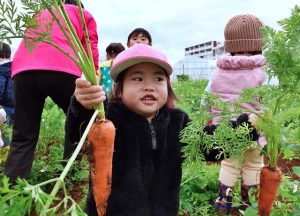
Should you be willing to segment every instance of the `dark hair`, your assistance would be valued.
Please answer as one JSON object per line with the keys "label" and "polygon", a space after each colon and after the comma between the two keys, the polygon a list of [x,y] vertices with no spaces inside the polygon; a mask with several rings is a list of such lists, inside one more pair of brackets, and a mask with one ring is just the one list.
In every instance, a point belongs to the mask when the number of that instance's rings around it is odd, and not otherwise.
{"label": "dark hair", "polygon": [[[77,7],[77,4],[76,0],[64,0],[66,1],[63,3],[68,4],[76,5]],[[84,6],[81,1],[81,7],[84,8]]]}
{"label": "dark hair", "polygon": [[[261,55],[262,53],[262,51],[253,51],[249,52],[246,52],[252,55]],[[231,56],[236,56],[234,55],[245,53],[243,52],[237,52],[235,53],[230,53]]]}
{"label": "dark hair", "polygon": [[120,43],[111,43],[107,46],[106,51],[106,53],[109,55],[115,55],[115,56],[119,54],[121,52],[125,50],[125,47]]}
{"label": "dark hair", "polygon": [[0,43],[0,58],[9,59],[11,56],[11,49],[9,45],[5,43],[1,42]]}
{"label": "dark hair", "polygon": [[[117,102],[122,103],[121,98],[121,97],[123,90],[124,82],[124,78],[128,71],[128,69],[126,69],[126,70],[119,74],[119,75],[113,86],[112,91],[110,97],[111,100]],[[168,97],[165,105],[167,108],[174,108],[171,104],[173,104],[173,101],[179,101],[173,90],[171,86],[171,83],[169,75],[168,76],[166,72],[167,79],[167,83]],[[170,105],[170,107],[168,106]]]}
{"label": "dark hair", "polygon": [[151,36],[149,32],[143,28],[137,28],[135,29],[129,34],[127,42],[128,44],[130,40],[133,37],[135,37],[139,35],[140,34],[141,34],[149,40],[149,44],[151,45],[152,44],[152,40]]}

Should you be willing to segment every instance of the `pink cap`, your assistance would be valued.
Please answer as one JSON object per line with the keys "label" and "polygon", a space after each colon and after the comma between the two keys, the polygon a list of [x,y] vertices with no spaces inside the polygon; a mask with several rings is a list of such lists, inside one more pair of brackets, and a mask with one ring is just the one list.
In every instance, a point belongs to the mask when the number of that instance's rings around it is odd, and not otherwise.
{"label": "pink cap", "polygon": [[148,45],[144,45],[144,44],[139,43],[134,45],[126,50],[122,51],[113,61],[113,63],[112,67],[110,71],[110,75],[115,82],[119,74],[128,68],[132,66],[140,63],[147,62],[153,63],[161,67],[166,71],[168,75],[171,75],[172,71],[172,67],[169,63],[167,57],[161,52]]}

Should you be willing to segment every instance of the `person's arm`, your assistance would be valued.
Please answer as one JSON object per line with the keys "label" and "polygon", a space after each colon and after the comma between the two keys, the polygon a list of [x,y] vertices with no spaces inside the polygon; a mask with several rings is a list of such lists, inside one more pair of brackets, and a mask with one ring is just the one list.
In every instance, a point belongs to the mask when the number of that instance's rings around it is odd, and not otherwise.
{"label": "person's arm", "polygon": [[90,110],[94,108],[94,105],[98,104],[104,101],[105,101],[106,97],[105,98],[105,93],[100,85],[92,85],[89,81],[79,78],[78,78],[75,83],[75,90],[74,95],[76,99],[85,109]]}
{"label": "person's arm", "polygon": [[100,85],[91,85],[91,83],[83,79],[80,78],[76,80],[76,85],[74,94],[71,98],[71,100],[67,115],[66,123],[65,128],[65,143],[64,158],[66,159],[70,157],[75,149],[94,111],[93,109],[94,105],[104,101],[106,99],[105,94]]}

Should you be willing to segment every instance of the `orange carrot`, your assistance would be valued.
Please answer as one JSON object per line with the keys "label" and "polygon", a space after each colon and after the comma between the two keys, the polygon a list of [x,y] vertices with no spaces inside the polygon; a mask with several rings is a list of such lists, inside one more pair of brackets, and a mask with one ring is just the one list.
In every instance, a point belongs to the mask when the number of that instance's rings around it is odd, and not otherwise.
{"label": "orange carrot", "polygon": [[112,164],[114,144],[115,134],[115,128],[112,122],[107,120],[102,120],[96,119],[91,128],[88,135],[88,140],[90,143],[90,161],[91,175],[92,187],[97,210],[99,216],[105,215],[105,212],[108,198],[110,194],[111,189],[112,169]]}
{"label": "orange carrot", "polygon": [[282,174],[281,170],[277,167],[275,170],[271,170],[269,167],[265,166],[262,170],[260,176],[260,183],[259,192],[258,205],[259,215],[262,216],[267,216],[271,214],[272,208],[273,203],[276,197],[277,192],[282,179]]}

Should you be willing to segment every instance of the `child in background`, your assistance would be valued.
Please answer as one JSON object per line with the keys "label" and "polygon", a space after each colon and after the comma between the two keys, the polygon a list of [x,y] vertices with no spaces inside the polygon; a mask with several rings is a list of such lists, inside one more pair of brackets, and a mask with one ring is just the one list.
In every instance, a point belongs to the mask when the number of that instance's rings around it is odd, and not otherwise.
{"label": "child in background", "polygon": [[106,51],[106,58],[107,60],[99,65],[100,72],[101,74],[100,85],[102,85],[102,87],[106,94],[106,96],[109,96],[111,92],[112,84],[113,86],[113,81],[109,74],[111,66],[112,66],[113,59],[121,52],[125,50],[124,46],[120,43],[111,43],[107,46]]}
{"label": "child in background", "polygon": [[6,114],[5,115],[7,118],[7,124],[12,125],[15,107],[14,109],[14,105],[13,83],[11,76],[11,49],[9,45],[5,43],[0,43],[0,104],[4,110]]}
{"label": "child in background", "polygon": [[9,145],[10,141],[8,137],[5,137],[5,130],[13,124],[14,107],[13,82],[11,78],[11,49],[9,45],[5,43],[0,43],[0,122],[1,126],[0,135],[0,164],[6,160],[7,154],[9,148],[1,148]]}
{"label": "child in background", "polygon": [[[179,138],[179,133],[187,125],[188,117],[186,113],[177,109],[170,109],[167,105],[167,101],[176,99],[170,84],[170,76],[172,68],[164,54],[148,45],[136,44],[119,54],[114,61],[110,73],[115,83],[112,91],[112,95],[106,106],[106,118],[111,120],[117,129],[115,139],[112,172],[112,187],[106,210],[106,216],[142,216],[177,216],[179,205],[179,190],[182,172],[181,168],[182,160],[181,145]],[[77,79],[76,84],[75,96],[72,98],[67,123],[67,136],[76,143],[77,134],[83,122],[88,122],[93,112],[93,106],[98,103],[103,102],[106,98],[101,86],[92,86],[89,82],[82,79]],[[90,186],[86,209],[88,215],[97,215],[93,194]]]}
{"label": "child in background", "polygon": [[127,46],[128,48],[132,46],[137,43],[140,43],[152,46],[152,40],[151,36],[149,32],[143,28],[135,28],[129,35],[127,41]]}
{"label": "child in background", "polygon": [[[265,59],[262,55],[262,36],[260,29],[263,25],[259,19],[252,15],[244,14],[246,15],[237,15],[230,19],[226,26],[224,31],[225,41],[224,45],[225,51],[231,54],[231,56],[225,56],[220,58],[217,62],[217,66],[209,83],[206,89],[209,93],[219,96],[223,101],[228,102],[236,100],[244,89],[261,86],[265,80],[266,74],[261,70],[265,63]],[[222,161],[219,176],[220,185],[218,198],[214,200],[214,204],[220,213],[229,213],[231,210],[232,197],[230,192],[236,183],[240,174],[242,180],[241,184],[242,204],[241,208],[244,210],[250,205],[248,192],[251,187],[256,189],[259,182],[260,171],[263,166],[263,157],[258,150],[249,148],[244,155],[242,164],[240,164],[234,159],[229,158]],[[222,118],[220,110],[212,108],[211,113],[215,116],[212,120],[211,127],[215,127]],[[252,112],[260,112],[254,103],[248,104],[244,103],[239,105],[243,108]],[[258,141],[262,148],[266,143],[262,136]],[[247,121],[249,120],[248,113],[242,115]],[[230,120],[236,121],[236,116]]]}

